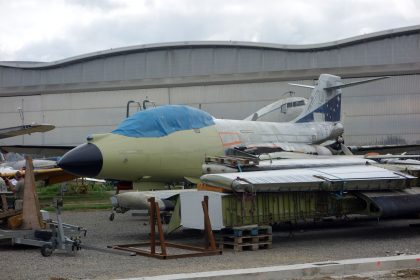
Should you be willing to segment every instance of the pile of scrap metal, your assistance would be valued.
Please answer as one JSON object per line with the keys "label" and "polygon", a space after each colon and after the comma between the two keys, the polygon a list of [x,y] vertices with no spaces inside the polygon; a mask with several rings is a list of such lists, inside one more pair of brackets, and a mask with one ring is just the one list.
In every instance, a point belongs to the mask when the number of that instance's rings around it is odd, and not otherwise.
{"label": "pile of scrap metal", "polygon": [[[393,158],[393,156],[313,156],[303,155],[299,158],[284,158],[284,153],[271,153],[257,156],[253,155],[208,157],[203,165],[203,176],[197,190],[172,190],[149,192],[130,192],[117,195],[112,198],[114,209],[118,212],[124,212],[133,209],[147,209],[147,199],[154,196],[161,210],[172,214],[168,228],[169,232],[181,226],[188,228],[203,229],[202,218],[199,211],[201,198],[209,195],[209,213],[213,228],[217,230],[229,227],[258,224],[262,225],[334,217],[346,217],[354,214],[375,217],[397,217],[420,214],[420,188],[415,186],[419,183],[418,178],[407,173],[395,171],[395,162],[391,166],[384,162],[384,158]],[[401,170],[414,170],[420,161],[411,159],[398,165]],[[420,156],[407,156],[413,158]]]}
{"label": "pile of scrap metal", "polygon": [[[387,169],[392,170],[398,171],[409,174],[418,178],[420,177],[420,155],[408,155],[402,154],[404,155],[369,155],[365,157],[376,161],[383,167]],[[416,185],[420,187],[420,180],[418,180]]]}
{"label": "pile of scrap metal", "polygon": [[273,154],[269,156],[251,157],[227,157],[207,158],[202,170],[207,174],[201,177],[202,183],[199,188],[230,193],[223,198],[224,225],[230,226],[241,224],[255,223],[262,224],[294,221],[332,216],[340,217],[345,215],[358,214],[379,217],[397,217],[420,214],[420,188],[416,186],[418,179],[408,173],[413,172],[420,162],[416,160],[409,162],[403,161],[404,165],[399,165],[400,170],[411,170],[406,173],[395,171],[395,164],[391,166],[381,161],[385,158],[393,158],[393,156],[373,156],[369,157],[346,156],[320,157],[297,159],[278,159]]}

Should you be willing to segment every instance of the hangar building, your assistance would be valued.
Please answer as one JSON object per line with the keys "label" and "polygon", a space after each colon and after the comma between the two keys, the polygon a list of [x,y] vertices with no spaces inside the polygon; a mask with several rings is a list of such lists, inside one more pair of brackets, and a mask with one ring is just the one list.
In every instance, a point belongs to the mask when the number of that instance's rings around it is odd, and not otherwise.
{"label": "hangar building", "polygon": [[291,81],[313,85],[320,73],[329,73],[342,76],[346,82],[362,78],[388,75],[392,78],[343,89],[342,119],[344,124],[346,143],[354,145],[373,144],[420,143],[420,25],[369,34],[332,42],[312,45],[289,45],[243,42],[189,42],[167,43],[134,46],[91,53],[53,62],[0,62],[0,128],[26,123],[41,122],[55,124],[56,129],[47,133],[2,140],[3,144],[18,144],[75,145],[83,142],[89,133],[109,132],[125,117],[128,100],[141,101],[147,97],[158,104],[183,104],[199,107],[217,117],[240,119],[281,98],[291,89],[299,96],[308,97],[310,90],[290,87],[287,83]]}

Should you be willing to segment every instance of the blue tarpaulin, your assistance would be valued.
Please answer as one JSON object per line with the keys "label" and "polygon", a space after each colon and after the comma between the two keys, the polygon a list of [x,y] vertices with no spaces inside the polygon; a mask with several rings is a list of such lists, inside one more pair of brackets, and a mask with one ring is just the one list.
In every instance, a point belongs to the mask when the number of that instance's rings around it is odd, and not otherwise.
{"label": "blue tarpaulin", "polygon": [[213,117],[208,113],[192,107],[180,105],[166,105],[163,106],[138,112],[124,120],[112,133],[130,137],[160,137],[168,135],[174,132],[184,130],[199,129],[205,127],[210,126],[215,124]]}

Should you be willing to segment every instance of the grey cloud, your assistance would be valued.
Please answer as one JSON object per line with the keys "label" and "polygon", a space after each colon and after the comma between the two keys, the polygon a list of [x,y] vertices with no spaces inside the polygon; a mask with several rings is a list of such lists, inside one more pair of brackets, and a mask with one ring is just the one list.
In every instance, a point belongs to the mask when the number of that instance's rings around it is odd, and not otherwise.
{"label": "grey cloud", "polygon": [[80,6],[89,9],[97,9],[105,11],[110,10],[124,6],[121,2],[113,0],[65,0],[65,2],[69,5]]}
{"label": "grey cloud", "polygon": [[[317,2],[317,5],[307,6],[300,10],[292,5],[286,7],[282,6],[269,7],[253,10],[249,8],[245,9],[242,14],[230,14],[226,11],[220,12],[218,6],[224,3],[216,1],[213,6],[209,5],[192,7],[190,11],[173,11],[170,6],[158,11],[153,9],[155,3],[151,1],[147,2],[153,12],[140,15],[133,14],[118,18],[100,17],[87,26],[73,26],[64,31],[61,38],[31,44],[18,51],[16,55],[21,60],[45,60],[50,61],[90,52],[139,44],[144,44],[164,42],[202,40],[223,40],[246,41],[251,40],[255,36],[262,42],[285,44],[307,44],[327,42],[358,35],[367,28],[377,31],[411,25],[420,24],[420,18],[408,19],[398,14],[392,14],[392,10],[379,6],[361,4],[365,1],[352,0],[344,2],[330,1]],[[100,5],[103,1],[77,1],[69,1],[74,4],[108,7]],[[124,5],[119,2],[108,0],[109,5]],[[245,6],[253,2],[245,1]]]}
{"label": "grey cloud", "polygon": [[82,46],[78,46],[74,44],[76,42],[71,42],[66,39],[57,39],[39,42],[34,43],[26,46],[16,52],[14,56],[18,58],[19,61],[27,61],[48,62],[57,60],[84,53],[85,51]]}

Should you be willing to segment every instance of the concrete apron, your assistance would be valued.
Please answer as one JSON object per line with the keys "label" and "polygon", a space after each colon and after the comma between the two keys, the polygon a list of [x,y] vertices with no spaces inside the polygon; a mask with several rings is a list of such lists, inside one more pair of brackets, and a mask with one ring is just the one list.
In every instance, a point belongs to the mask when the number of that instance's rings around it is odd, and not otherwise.
{"label": "concrete apron", "polygon": [[150,277],[128,278],[123,280],[139,280],[192,279],[220,279],[224,278],[229,279],[295,279],[328,276],[337,276],[350,275],[369,272],[385,271],[414,268],[420,268],[420,255],[399,255],[401,256],[380,257],[343,260],[301,264],[253,268],[245,269],[240,269],[213,271],[193,273],[186,273],[154,276]]}

